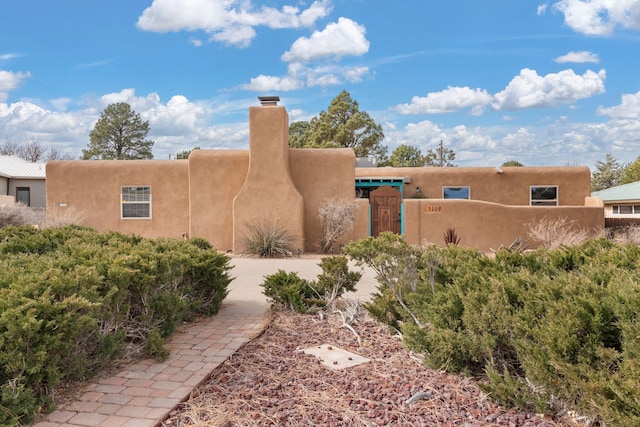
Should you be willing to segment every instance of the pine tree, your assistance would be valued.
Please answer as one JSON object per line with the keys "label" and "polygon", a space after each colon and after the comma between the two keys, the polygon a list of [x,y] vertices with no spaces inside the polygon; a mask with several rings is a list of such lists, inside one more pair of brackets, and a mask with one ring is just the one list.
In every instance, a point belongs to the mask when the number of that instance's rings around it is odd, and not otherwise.
{"label": "pine tree", "polygon": [[88,148],[83,151],[83,159],[109,159],[113,160],[144,159],[152,159],[153,155],[151,150],[154,142],[146,139],[149,129],[149,121],[142,121],[139,114],[132,110],[129,104],[125,103],[109,104],[101,115],[90,134],[90,143]]}
{"label": "pine tree", "polygon": [[617,160],[609,153],[608,153],[604,162],[600,161],[596,162],[596,170],[592,173],[591,180],[591,191],[597,191],[613,187],[620,184],[624,170]]}

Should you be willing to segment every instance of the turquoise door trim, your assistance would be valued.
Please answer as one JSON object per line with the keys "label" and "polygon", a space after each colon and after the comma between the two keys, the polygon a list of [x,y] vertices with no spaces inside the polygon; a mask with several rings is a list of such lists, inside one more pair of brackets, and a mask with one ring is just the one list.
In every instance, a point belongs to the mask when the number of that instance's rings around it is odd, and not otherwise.
{"label": "turquoise door trim", "polygon": [[405,237],[405,211],[404,207],[405,207],[404,203],[401,203],[400,208],[400,222],[401,220],[400,227],[400,232],[401,236]]}
{"label": "turquoise door trim", "polygon": [[391,186],[397,188],[401,195],[401,199],[404,198],[403,192],[403,188],[404,180],[400,178],[356,178],[355,183],[356,188],[371,187],[387,186]]}

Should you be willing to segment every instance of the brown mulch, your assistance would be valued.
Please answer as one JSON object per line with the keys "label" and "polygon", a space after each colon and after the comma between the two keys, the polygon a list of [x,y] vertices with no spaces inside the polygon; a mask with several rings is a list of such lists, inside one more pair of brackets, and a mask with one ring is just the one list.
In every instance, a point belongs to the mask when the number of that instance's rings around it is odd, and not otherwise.
{"label": "brown mulch", "polygon": [[[426,368],[417,356],[404,349],[399,337],[391,335],[386,327],[367,318],[351,324],[361,340],[360,346],[353,332],[342,326],[342,319],[338,316],[302,315],[287,311],[276,312],[263,334],[246,345],[215,370],[209,379],[194,391],[192,398],[181,405],[161,424],[165,427],[193,426],[486,426],[574,426],[571,422],[503,408],[494,403],[479,389],[476,380]],[[314,356],[303,353],[303,349],[323,344],[329,344],[370,359],[367,363],[341,370],[328,369]],[[420,398],[410,403],[406,401],[419,393]]]}

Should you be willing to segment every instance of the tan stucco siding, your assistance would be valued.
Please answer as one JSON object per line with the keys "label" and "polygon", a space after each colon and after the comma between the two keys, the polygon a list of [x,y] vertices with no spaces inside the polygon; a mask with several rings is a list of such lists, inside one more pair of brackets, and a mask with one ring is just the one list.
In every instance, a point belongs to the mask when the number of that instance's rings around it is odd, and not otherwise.
{"label": "tan stucco siding", "polygon": [[[543,219],[552,220],[566,218],[574,222],[581,228],[591,230],[596,234],[604,228],[604,213],[602,207],[574,207],[510,206],[478,201],[456,200],[405,200],[405,234],[407,242],[411,244],[433,243],[441,246],[445,245],[443,236],[447,229],[453,228],[461,239],[460,245],[476,247],[483,252],[509,245],[518,237],[528,240],[530,225]],[[535,247],[537,242],[530,242],[530,247]]]}
{"label": "tan stucco siding", "polygon": [[384,167],[380,168],[356,168],[356,177],[407,177],[411,182],[403,186],[404,198],[411,198],[419,186],[423,196],[429,199],[441,199],[443,187],[457,187],[466,186],[470,187],[470,199],[480,200],[507,205],[530,205],[530,186],[558,186],[558,205],[563,206],[584,206],[586,197],[590,197],[590,170],[586,167],[506,167],[499,169],[487,167],[453,168],[455,167],[440,168],[436,167],[400,168]]}
{"label": "tan stucco siding", "polygon": [[[324,202],[332,198],[353,200],[355,196],[355,173],[354,169],[355,163],[355,155],[352,149],[289,149],[291,175],[296,187],[304,198],[304,233],[305,237],[304,248],[305,252],[318,252],[323,235],[321,225],[318,216],[318,210]],[[336,244],[344,243],[349,240],[350,234]],[[337,247],[333,249],[337,252]]]}
{"label": "tan stucco siding", "polygon": [[213,151],[205,150],[194,150],[189,157],[189,178],[190,220],[190,237],[201,237],[207,240],[218,250],[225,251],[233,248],[233,200],[240,190],[246,178],[249,165],[249,151],[231,150],[217,150]]}
{"label": "tan stucco siding", "polygon": [[[126,233],[133,233],[146,237],[180,237],[189,230],[189,216],[188,164],[186,160],[157,161],[151,160],[128,160],[124,161],[104,160],[88,161],[52,161],[47,163],[47,215],[48,219],[61,215],[70,207],[76,210],[83,216],[82,225],[93,227],[101,231],[115,230]],[[151,219],[121,219],[121,190],[122,186],[151,186]]]}

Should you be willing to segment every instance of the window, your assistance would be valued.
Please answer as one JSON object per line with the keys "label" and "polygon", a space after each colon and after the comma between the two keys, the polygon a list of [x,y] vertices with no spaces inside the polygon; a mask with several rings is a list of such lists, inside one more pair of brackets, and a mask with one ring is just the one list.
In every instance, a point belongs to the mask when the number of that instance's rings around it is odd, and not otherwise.
{"label": "window", "polygon": [[470,199],[470,187],[466,186],[462,187],[443,187],[443,199]]}
{"label": "window", "polygon": [[27,206],[30,206],[30,187],[17,187],[16,190],[16,202],[19,203],[23,204]]}
{"label": "window", "polygon": [[530,202],[531,206],[558,206],[558,190],[557,186],[530,186]]}
{"label": "window", "polygon": [[122,218],[151,218],[151,191],[149,186],[133,186],[129,187],[122,187],[121,192],[121,212]]}
{"label": "window", "polygon": [[612,213],[615,215],[639,215],[640,213],[640,205],[613,205],[612,208]]}

